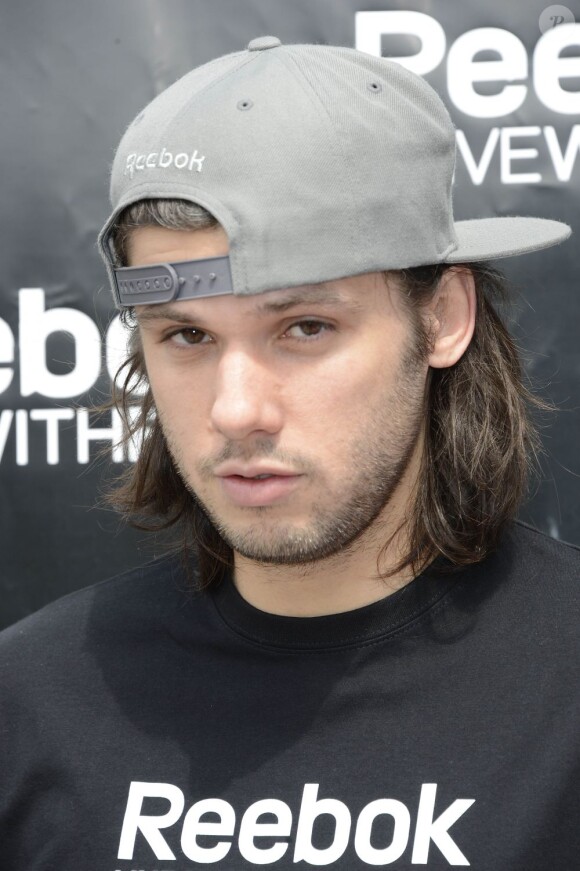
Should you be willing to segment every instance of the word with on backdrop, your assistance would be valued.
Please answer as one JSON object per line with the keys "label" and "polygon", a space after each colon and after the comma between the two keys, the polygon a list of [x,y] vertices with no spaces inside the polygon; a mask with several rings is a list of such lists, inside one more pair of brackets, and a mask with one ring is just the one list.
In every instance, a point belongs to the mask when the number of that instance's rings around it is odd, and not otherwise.
{"label": "word with on backdrop", "polygon": [[[109,422],[103,421],[103,415],[94,415],[89,408],[76,405],[56,405],[55,401],[70,400],[87,394],[99,381],[104,371],[111,382],[127,354],[127,333],[118,316],[114,317],[102,338],[98,327],[87,314],[76,309],[62,307],[46,308],[46,292],[41,288],[21,288],[18,293],[18,340],[7,322],[0,318],[0,397],[17,379],[21,397],[26,398],[33,396],[52,401],[51,407],[9,409],[4,407],[0,412],[0,462],[13,462],[18,466],[28,466],[33,456],[36,463],[44,461],[49,465],[57,465],[72,453],[79,465],[88,463],[93,455],[107,443],[111,445],[112,462],[135,461],[140,445],[133,441],[125,448],[121,443],[124,434],[122,418],[116,410],[109,412]],[[51,371],[48,362],[50,341],[65,333],[75,348],[68,371],[61,373]],[[31,450],[31,442],[37,447],[40,439],[44,444],[44,451]]]}

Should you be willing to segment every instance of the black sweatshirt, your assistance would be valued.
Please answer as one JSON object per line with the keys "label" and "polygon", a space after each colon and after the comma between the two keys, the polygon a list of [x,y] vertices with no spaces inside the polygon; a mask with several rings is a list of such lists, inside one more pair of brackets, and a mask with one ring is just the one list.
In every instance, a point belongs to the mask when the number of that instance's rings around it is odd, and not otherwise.
{"label": "black sweatshirt", "polygon": [[211,866],[226,871],[247,871],[263,865],[278,871],[324,866],[351,871],[375,867],[444,869],[465,865],[481,871],[569,871],[580,868],[579,551],[517,523],[506,534],[499,550],[479,565],[457,572],[425,572],[402,589],[372,605],[341,614],[309,618],[280,617],[259,611],[243,600],[230,580],[211,592],[192,592],[178,558],[169,557],[63,598],[0,634],[0,868],[12,871],[182,871]]}

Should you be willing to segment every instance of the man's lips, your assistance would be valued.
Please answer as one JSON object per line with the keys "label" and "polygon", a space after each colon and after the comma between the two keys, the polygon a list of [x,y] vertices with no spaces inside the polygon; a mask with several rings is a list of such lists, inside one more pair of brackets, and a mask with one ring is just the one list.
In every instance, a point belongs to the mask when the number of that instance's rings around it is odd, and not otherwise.
{"label": "man's lips", "polygon": [[280,477],[295,476],[299,474],[293,470],[272,464],[268,465],[262,464],[252,464],[245,465],[233,462],[229,462],[217,467],[213,473],[219,477],[227,477],[236,476],[246,478],[255,478],[259,476],[267,475]]}
{"label": "man's lips", "polygon": [[272,466],[243,466],[231,464],[225,464],[216,470],[216,476],[219,478],[222,490],[231,501],[241,507],[259,507],[273,504],[287,497],[296,487],[302,476],[286,469],[280,470]]}

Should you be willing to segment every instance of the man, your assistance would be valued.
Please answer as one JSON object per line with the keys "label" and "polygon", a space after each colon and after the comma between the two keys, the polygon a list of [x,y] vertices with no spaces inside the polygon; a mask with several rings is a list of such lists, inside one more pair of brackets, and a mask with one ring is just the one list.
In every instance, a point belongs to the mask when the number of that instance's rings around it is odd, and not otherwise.
{"label": "man", "polygon": [[491,301],[504,285],[487,260],[536,250],[566,239],[568,226],[528,217],[453,222],[451,203],[455,132],[443,104],[424,82],[395,64],[342,47],[292,45],[264,36],[240,51],[194,70],[153,101],[126,130],[111,173],[113,212],[99,239],[117,301],[133,334],[119,403],[126,408],[129,438],[143,438],[140,456],[114,497],[127,513],[153,528],[178,528],[184,547],[142,568],[61,600],[2,634],[2,862],[12,871],[42,869],[276,868],[471,867],[496,871],[577,867],[578,649],[578,552],[514,521],[537,445],[516,350]]}

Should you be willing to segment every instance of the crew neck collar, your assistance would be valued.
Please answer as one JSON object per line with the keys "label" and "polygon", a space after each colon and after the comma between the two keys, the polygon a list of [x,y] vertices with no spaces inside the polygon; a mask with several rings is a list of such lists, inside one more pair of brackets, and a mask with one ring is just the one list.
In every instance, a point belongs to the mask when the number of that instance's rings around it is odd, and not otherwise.
{"label": "crew neck collar", "polygon": [[445,571],[444,560],[437,560],[403,587],[371,604],[345,612],[315,617],[294,617],[278,615],[260,610],[245,600],[237,590],[230,574],[212,592],[213,601],[221,617],[230,629],[248,641],[264,646],[297,651],[316,651],[359,646],[375,642],[398,632],[418,619],[436,605],[466,573]]}

